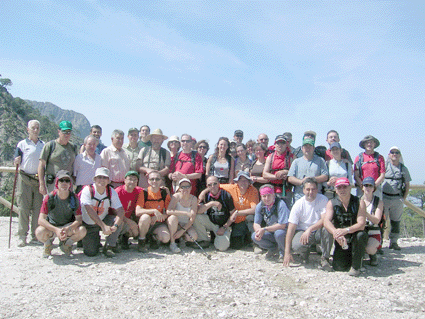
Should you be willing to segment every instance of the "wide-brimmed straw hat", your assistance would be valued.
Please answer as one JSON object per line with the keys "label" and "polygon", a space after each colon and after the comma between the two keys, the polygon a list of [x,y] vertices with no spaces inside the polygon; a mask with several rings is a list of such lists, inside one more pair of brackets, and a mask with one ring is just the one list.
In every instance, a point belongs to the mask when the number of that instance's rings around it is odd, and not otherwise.
{"label": "wide-brimmed straw hat", "polygon": [[380,143],[378,139],[371,135],[368,135],[366,136],[360,141],[359,146],[364,149],[365,149],[364,144],[368,141],[374,141],[375,143],[375,148],[377,148],[380,144]]}
{"label": "wide-brimmed straw hat", "polygon": [[150,139],[153,135],[157,135],[162,137],[164,139],[162,140],[167,140],[168,138],[167,136],[163,135],[163,133],[161,129],[156,129],[146,137],[148,138],[146,139],[150,140]]}

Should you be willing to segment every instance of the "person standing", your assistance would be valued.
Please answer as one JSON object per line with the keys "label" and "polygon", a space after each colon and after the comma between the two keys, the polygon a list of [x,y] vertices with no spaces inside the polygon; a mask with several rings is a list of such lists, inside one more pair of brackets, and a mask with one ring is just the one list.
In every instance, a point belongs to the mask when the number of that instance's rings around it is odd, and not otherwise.
{"label": "person standing", "polygon": [[19,215],[18,234],[19,238],[18,247],[24,247],[27,243],[26,239],[28,234],[29,226],[29,220],[31,214],[31,225],[30,229],[31,235],[31,243],[38,242],[35,233],[38,223],[38,218],[43,198],[39,191],[39,184],[37,175],[37,171],[39,162],[39,158],[45,143],[39,139],[40,125],[39,121],[35,120],[30,120],[27,127],[28,137],[17,144],[14,156],[14,164],[20,166],[19,173],[19,177],[17,183],[17,203],[19,210]]}
{"label": "person standing", "polygon": [[76,179],[76,193],[78,194],[86,184],[87,185],[91,184],[97,168],[101,167],[101,159],[100,155],[96,153],[97,146],[99,142],[98,138],[97,138],[92,135],[88,135],[84,140],[84,151],[76,156],[74,164],[74,175]]}
{"label": "person standing", "polygon": [[127,154],[130,160],[130,170],[134,171],[135,169],[136,171],[136,166],[137,158],[141,149],[139,145],[138,146],[139,134],[139,130],[136,128],[130,128],[128,131],[128,137],[129,143],[123,145],[123,149]]}
{"label": "person standing", "polygon": [[[93,125],[91,128],[89,136],[90,134],[98,139],[98,143],[96,147],[95,153],[99,155],[101,154],[102,150],[106,148],[106,146],[102,143],[101,139],[102,133],[102,128],[98,125]],[[79,154],[80,152],[80,154],[84,152],[85,150],[85,145],[83,144],[80,148]]]}
{"label": "person standing", "polygon": [[384,211],[386,218],[390,220],[391,230],[389,235],[390,241],[389,249],[399,250],[401,249],[397,243],[400,231],[400,223],[403,212],[403,202],[408,196],[411,178],[409,171],[403,163],[400,150],[397,146],[393,146],[390,150],[386,164],[386,169],[384,182],[382,186],[383,193]]}
{"label": "person standing", "polygon": [[150,133],[150,127],[147,125],[143,125],[140,129],[140,139],[138,143],[140,148],[143,148],[152,145],[150,139],[149,141],[148,137]]}
{"label": "person standing", "polygon": [[73,166],[75,158],[78,153],[77,146],[70,142],[72,131],[72,124],[68,121],[62,121],[59,125],[58,133],[59,137],[55,140],[53,140],[45,144],[39,158],[38,174],[39,180],[39,191],[43,196],[54,190],[55,185],[54,184],[55,176],[59,170],[65,170],[69,172],[73,172]]}

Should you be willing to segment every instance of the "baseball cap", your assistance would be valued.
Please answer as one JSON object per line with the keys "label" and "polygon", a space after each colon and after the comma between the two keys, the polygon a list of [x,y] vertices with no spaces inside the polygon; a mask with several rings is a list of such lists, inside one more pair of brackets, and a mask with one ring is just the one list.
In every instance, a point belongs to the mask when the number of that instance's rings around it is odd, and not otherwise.
{"label": "baseball cap", "polygon": [[69,121],[61,121],[59,125],[59,128],[61,131],[72,130],[72,123]]}

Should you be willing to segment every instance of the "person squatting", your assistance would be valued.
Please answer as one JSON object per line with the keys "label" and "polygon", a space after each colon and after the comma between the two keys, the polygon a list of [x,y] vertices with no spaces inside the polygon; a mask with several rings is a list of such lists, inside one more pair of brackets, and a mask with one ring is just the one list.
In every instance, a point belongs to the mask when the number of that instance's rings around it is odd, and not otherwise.
{"label": "person squatting", "polygon": [[[268,135],[260,133],[256,141],[250,140],[243,144],[243,131],[236,130],[232,139],[220,137],[211,156],[206,156],[210,148],[207,140],[197,141],[189,134],[167,137],[160,128],[153,131],[146,125],[128,130],[128,143],[124,145],[124,132],[117,129],[112,132],[110,147],[101,143],[102,127],[94,125],[81,148],[71,142],[72,123],[63,120],[59,125],[57,139],[45,143],[39,139],[40,123],[34,119],[28,123],[28,138],[19,142],[16,149],[14,164],[19,166],[17,201],[19,209],[18,247],[27,245],[28,230],[31,235],[31,244],[38,241],[44,244],[42,257],[51,257],[55,237],[59,242],[59,247],[67,257],[72,257],[74,244],[81,246],[85,255],[94,256],[101,252],[107,257],[112,257],[134,246],[139,253],[145,254],[162,246],[168,246],[171,253],[178,253],[187,248],[204,249],[211,246],[220,251],[253,247],[256,254],[265,253],[265,259],[274,260],[286,266],[296,266],[309,263],[310,252],[320,253],[320,268],[326,271],[347,271],[350,276],[359,276],[363,260],[368,255],[370,265],[377,267],[385,230],[390,240],[389,249],[400,250],[398,241],[403,204],[409,190],[410,174],[403,162],[400,147],[390,147],[387,160],[375,150],[379,145],[379,140],[368,134],[358,144],[364,150],[353,161],[348,151],[341,147],[338,131],[330,130],[327,135],[328,150],[323,146],[316,147],[316,132],[306,131],[298,148],[291,147],[292,135],[289,131],[278,135],[270,147]],[[167,139],[167,148],[162,146]],[[102,234],[105,241],[101,244]]]}

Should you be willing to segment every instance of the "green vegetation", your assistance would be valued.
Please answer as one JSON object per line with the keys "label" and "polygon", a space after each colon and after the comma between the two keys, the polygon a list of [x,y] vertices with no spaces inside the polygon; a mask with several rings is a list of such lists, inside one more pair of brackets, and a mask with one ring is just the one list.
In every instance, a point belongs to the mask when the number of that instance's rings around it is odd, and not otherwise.
{"label": "green vegetation", "polygon": [[[425,218],[421,217],[417,213],[406,207],[405,206],[401,222],[401,237],[416,237],[425,238]],[[424,210],[425,200],[425,190],[410,190],[408,199],[409,198],[413,204]]]}

